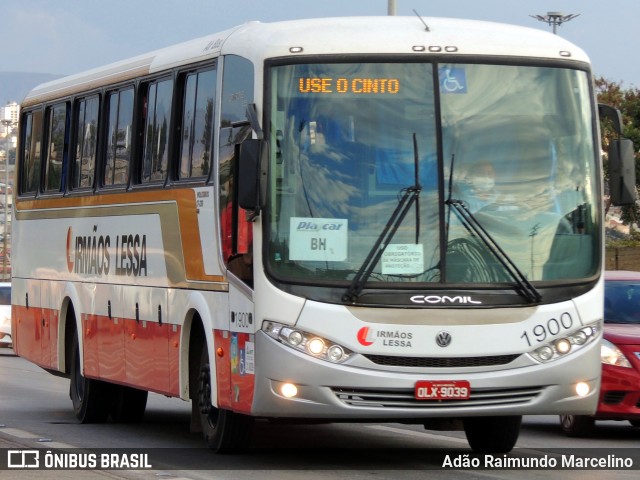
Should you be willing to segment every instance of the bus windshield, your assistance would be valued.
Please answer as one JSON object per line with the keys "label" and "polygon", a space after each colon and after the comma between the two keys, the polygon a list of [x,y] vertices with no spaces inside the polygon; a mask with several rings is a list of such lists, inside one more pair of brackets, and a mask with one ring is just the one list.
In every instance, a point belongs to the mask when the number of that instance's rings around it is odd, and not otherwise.
{"label": "bus windshield", "polygon": [[[272,66],[269,110],[270,160],[267,266],[272,275],[288,282],[350,284],[371,255],[378,252],[365,279],[367,286],[410,283],[512,283],[516,271],[528,281],[575,280],[594,275],[599,265],[599,214],[594,119],[587,72],[544,66],[408,63],[316,63]],[[399,219],[393,216],[408,191],[416,198]],[[375,244],[392,222],[394,230],[380,245]]]}

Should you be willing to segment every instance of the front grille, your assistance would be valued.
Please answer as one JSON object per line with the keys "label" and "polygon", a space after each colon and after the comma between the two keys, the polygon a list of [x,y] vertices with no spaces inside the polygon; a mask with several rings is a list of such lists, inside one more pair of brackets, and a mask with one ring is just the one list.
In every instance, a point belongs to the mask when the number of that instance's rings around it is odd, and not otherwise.
{"label": "front grille", "polygon": [[608,391],[610,392],[606,392],[603,396],[603,403],[608,404],[618,404],[622,402],[626,394],[626,392],[622,391]]}
{"label": "front grille", "polygon": [[416,400],[413,389],[399,390],[350,389],[346,388],[332,387],[332,391],[340,401],[352,407],[375,408],[411,408],[415,409],[424,408],[434,409],[441,408],[462,408],[486,406],[498,406],[515,405],[530,402],[543,392],[544,387],[539,387],[494,389],[472,389],[469,400]]}
{"label": "front grille", "polygon": [[409,357],[397,356],[375,355],[363,355],[368,359],[374,363],[385,366],[402,367],[442,368],[481,367],[505,365],[513,361],[521,355],[519,354],[512,354],[508,355],[489,356],[471,357],[456,357],[452,358],[432,357]]}

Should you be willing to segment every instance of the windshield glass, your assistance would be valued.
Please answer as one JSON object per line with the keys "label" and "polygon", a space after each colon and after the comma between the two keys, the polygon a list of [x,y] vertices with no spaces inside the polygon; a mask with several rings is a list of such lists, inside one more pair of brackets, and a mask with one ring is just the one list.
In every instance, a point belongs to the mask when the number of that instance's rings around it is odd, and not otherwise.
{"label": "windshield glass", "polygon": [[605,323],[615,323],[636,324],[640,325],[640,283],[637,281],[611,281],[609,280],[605,282],[605,309],[604,313]]}
{"label": "windshield glass", "polygon": [[[276,66],[271,69],[270,112],[270,154],[268,270],[282,280],[307,283],[336,281],[346,286],[378,248],[384,251],[365,279],[368,288],[377,283],[470,283],[513,282],[513,277],[497,259],[494,245],[478,237],[451,205],[452,199],[463,205],[515,265],[515,270],[531,281],[583,278],[596,272],[599,248],[597,191],[590,91],[586,72],[553,68],[515,66],[409,63],[331,63]],[[375,247],[407,190],[418,197],[402,219],[394,220],[396,231],[380,248]]]}

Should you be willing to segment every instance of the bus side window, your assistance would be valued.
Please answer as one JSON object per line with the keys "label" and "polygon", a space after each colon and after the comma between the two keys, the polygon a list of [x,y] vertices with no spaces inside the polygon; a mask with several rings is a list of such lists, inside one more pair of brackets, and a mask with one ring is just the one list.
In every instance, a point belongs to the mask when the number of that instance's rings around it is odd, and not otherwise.
{"label": "bus side window", "polygon": [[219,152],[220,238],[223,259],[229,270],[249,285],[253,284],[252,265],[252,229],[248,219],[247,212],[238,205],[237,193],[238,157],[240,143],[251,135],[251,129],[247,124],[246,112],[248,104],[253,103],[253,65],[249,61],[237,56],[226,56],[223,83],[220,140]]}
{"label": "bus side window", "polygon": [[141,167],[139,163],[138,183],[162,182],[166,179],[168,168],[171,110],[173,94],[173,79],[166,79],[161,81],[151,82],[146,86],[146,90],[143,107],[144,130],[143,135]]}
{"label": "bus side window", "polygon": [[97,144],[98,121],[99,115],[99,96],[92,97],[80,100],[77,104],[76,128],[74,134],[74,138],[76,147],[71,185],[71,189],[91,188],[94,184]]}
{"label": "bus side window", "polygon": [[41,109],[27,113],[23,118],[24,126],[22,159],[20,169],[20,194],[37,194],[41,175],[41,155],[42,133],[42,123],[43,115]]}
{"label": "bus side window", "polygon": [[63,177],[67,170],[68,154],[68,140],[69,136],[68,127],[69,123],[67,103],[61,103],[47,109],[47,141],[45,165],[45,181],[44,187],[46,192],[61,192],[64,187]]}
{"label": "bus side window", "polygon": [[192,179],[206,179],[209,175],[211,168],[213,145],[213,128],[216,87],[216,69],[211,69],[187,74],[184,78],[184,86],[183,107],[178,176],[179,180]]}
{"label": "bus side window", "polygon": [[126,185],[128,181],[129,166],[131,157],[134,92],[132,87],[119,91],[111,92],[108,97],[107,149],[104,169],[103,184],[107,186],[114,185]]}

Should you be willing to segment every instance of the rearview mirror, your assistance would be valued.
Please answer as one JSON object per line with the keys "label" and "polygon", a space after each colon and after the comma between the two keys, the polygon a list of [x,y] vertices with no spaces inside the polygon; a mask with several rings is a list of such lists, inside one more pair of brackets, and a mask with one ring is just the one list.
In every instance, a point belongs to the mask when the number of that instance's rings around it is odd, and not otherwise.
{"label": "rearview mirror", "polygon": [[636,183],[635,160],[633,146],[633,142],[629,139],[624,138],[620,139],[615,139],[610,142],[608,154],[609,166],[609,184],[611,200],[612,204],[619,206],[633,204],[636,200]]}
{"label": "rearview mirror", "polygon": [[238,172],[238,203],[241,208],[251,211],[257,214],[260,209],[260,161],[263,141],[255,139],[247,139],[240,144]]}

